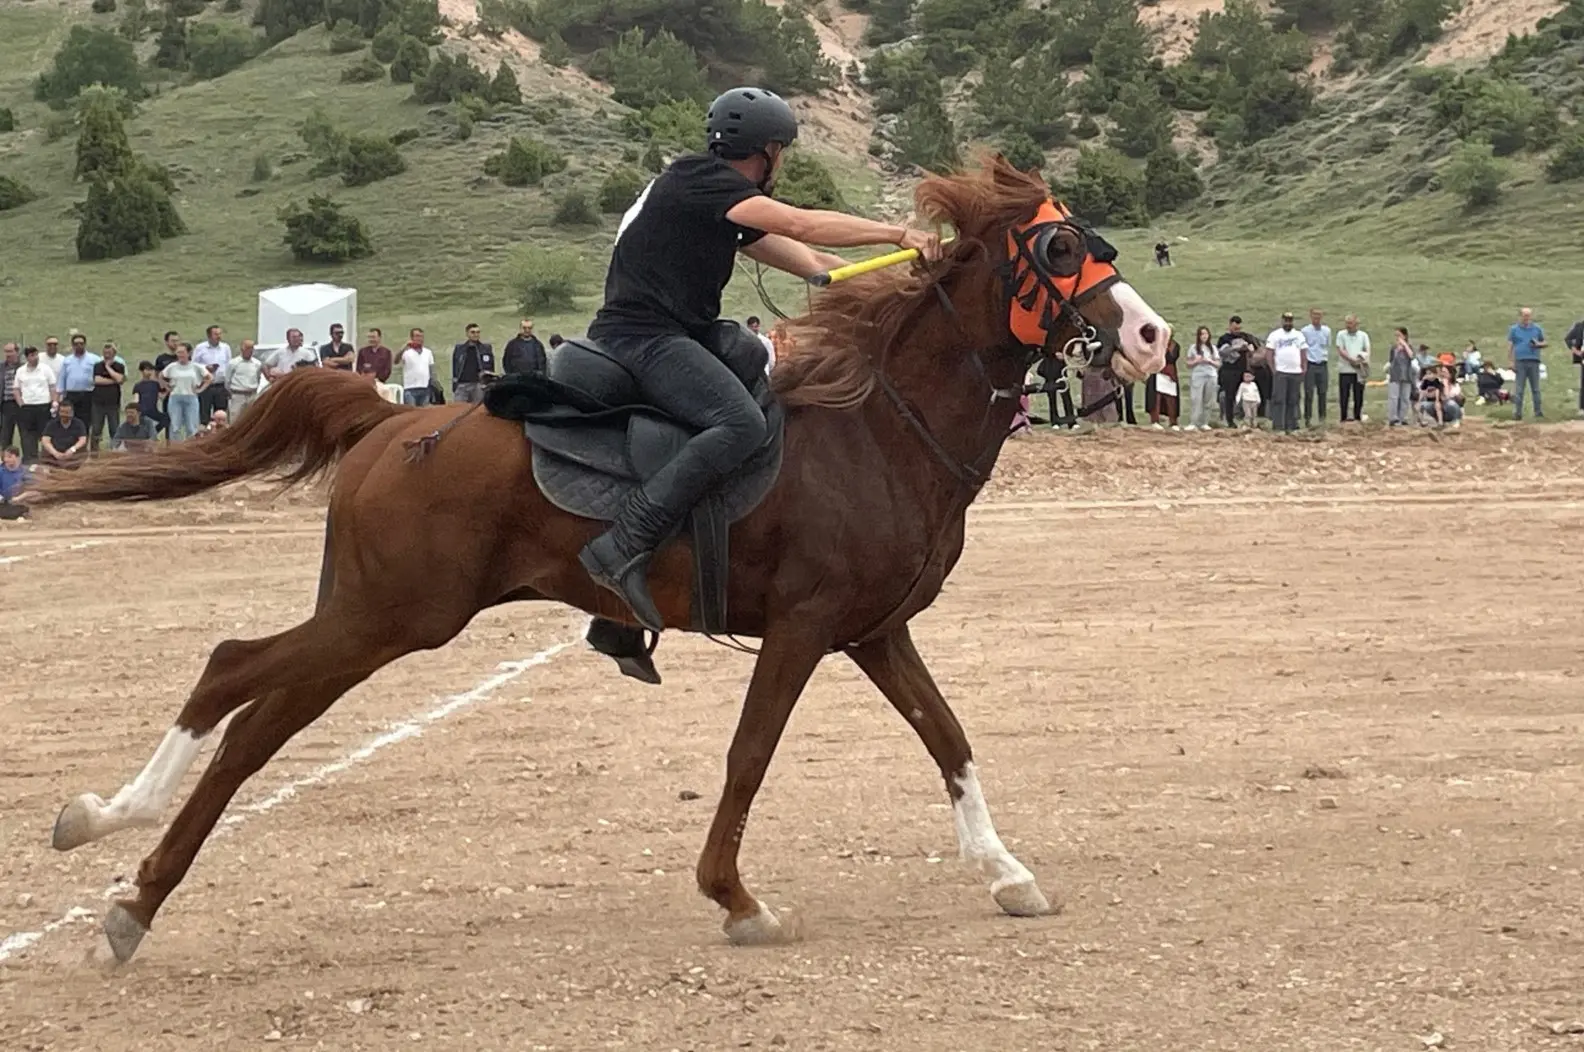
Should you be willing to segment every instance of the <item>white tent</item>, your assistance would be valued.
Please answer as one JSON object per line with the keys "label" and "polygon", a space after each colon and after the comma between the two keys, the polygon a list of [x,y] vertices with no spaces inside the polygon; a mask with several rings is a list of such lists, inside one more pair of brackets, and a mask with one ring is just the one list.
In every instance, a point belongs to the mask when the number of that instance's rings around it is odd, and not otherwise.
{"label": "white tent", "polygon": [[322,283],[312,283],[280,287],[261,291],[258,298],[258,321],[256,341],[260,348],[285,345],[287,329],[296,328],[303,332],[305,344],[311,346],[327,342],[331,324],[339,323],[344,326],[347,340],[355,342],[358,336],[356,290]]}

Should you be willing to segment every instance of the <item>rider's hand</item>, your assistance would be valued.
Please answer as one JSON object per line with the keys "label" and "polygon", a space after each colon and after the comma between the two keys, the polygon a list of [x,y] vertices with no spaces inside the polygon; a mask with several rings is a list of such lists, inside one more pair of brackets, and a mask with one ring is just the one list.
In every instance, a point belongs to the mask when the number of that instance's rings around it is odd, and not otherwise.
{"label": "rider's hand", "polygon": [[898,246],[903,249],[917,249],[923,259],[929,262],[939,261],[942,254],[939,236],[933,233],[904,227],[902,235],[897,242]]}

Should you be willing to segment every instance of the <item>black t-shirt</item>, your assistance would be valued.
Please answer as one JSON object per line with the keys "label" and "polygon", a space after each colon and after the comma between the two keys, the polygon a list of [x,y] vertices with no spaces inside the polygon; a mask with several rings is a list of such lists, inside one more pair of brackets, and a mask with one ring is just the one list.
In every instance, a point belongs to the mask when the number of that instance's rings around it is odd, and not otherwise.
{"label": "black t-shirt", "polygon": [[56,451],[64,453],[70,449],[80,440],[87,438],[87,425],[79,418],[74,416],[69,423],[63,424],[58,417],[51,420],[43,432],[43,437],[49,439]]}
{"label": "black t-shirt", "polygon": [[[93,389],[93,400],[101,404],[119,405],[121,394],[121,382],[113,384],[96,384]],[[101,360],[93,369],[94,378],[113,379],[105,361]],[[118,356],[114,361],[116,373],[120,375],[124,381],[127,362]]]}
{"label": "black t-shirt", "polygon": [[682,332],[699,339],[721,313],[721,293],[731,278],[738,249],[760,239],[764,233],[729,222],[725,214],[740,202],[762,194],[758,187],[724,161],[708,153],[680,156],[642,192],[621,220],[605,283],[605,300],[589,328],[589,335],[596,340],[609,335],[655,335]]}

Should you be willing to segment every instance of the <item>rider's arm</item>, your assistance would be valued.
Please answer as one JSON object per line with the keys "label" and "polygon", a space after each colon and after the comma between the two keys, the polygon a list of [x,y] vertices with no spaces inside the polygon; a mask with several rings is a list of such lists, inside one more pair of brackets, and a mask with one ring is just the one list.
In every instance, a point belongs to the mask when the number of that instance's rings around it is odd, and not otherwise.
{"label": "rider's arm", "polygon": [[805,279],[815,274],[846,265],[849,261],[833,254],[820,252],[803,243],[781,235],[769,233],[740,249],[742,254],[756,261]]}
{"label": "rider's arm", "polygon": [[783,236],[798,242],[836,247],[854,247],[877,244],[901,244],[910,231],[906,226],[878,222],[833,211],[798,208],[762,195],[756,195],[737,204],[727,211],[726,218],[737,225]]}

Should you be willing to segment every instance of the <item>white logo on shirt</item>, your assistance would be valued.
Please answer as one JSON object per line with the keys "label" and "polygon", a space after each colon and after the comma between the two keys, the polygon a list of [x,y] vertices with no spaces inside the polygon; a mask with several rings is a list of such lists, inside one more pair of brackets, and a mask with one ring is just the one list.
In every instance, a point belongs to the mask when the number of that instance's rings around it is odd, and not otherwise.
{"label": "white logo on shirt", "polygon": [[618,227],[613,245],[620,240],[621,236],[632,222],[639,215],[656,180],[651,180],[634,202],[623,215]]}

